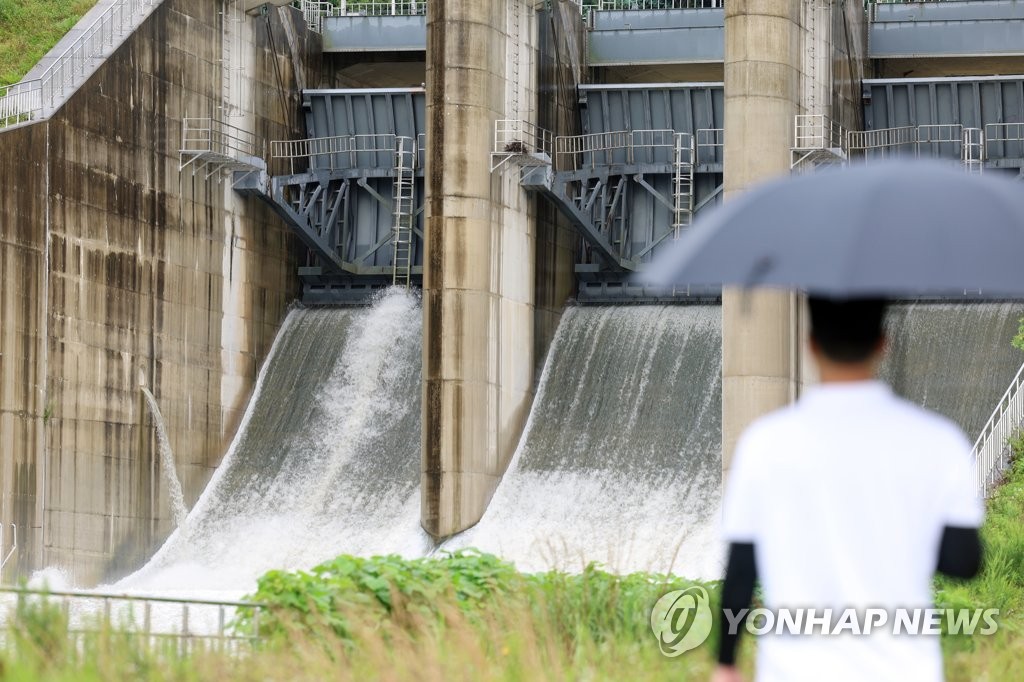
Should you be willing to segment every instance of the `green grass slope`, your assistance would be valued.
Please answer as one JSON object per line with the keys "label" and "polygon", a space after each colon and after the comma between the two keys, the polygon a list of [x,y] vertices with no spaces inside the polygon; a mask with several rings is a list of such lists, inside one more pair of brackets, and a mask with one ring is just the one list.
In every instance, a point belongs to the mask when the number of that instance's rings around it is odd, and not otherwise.
{"label": "green grass slope", "polygon": [[0,86],[18,82],[77,22],[96,2],[96,0],[0,0]]}

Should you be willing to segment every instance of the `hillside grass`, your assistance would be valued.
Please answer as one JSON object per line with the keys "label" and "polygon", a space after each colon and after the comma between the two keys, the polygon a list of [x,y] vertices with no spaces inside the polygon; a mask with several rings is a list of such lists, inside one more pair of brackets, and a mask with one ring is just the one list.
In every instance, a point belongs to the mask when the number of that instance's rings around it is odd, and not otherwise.
{"label": "hillside grass", "polygon": [[[58,608],[21,608],[7,633],[8,649],[0,648],[0,681],[44,682],[130,680],[240,682],[244,680],[497,680],[707,680],[713,669],[717,627],[704,645],[673,660],[662,656],[647,623],[652,605],[665,592],[696,584],[674,576],[639,573],[620,577],[592,566],[579,574],[559,573],[525,574],[494,556],[468,551],[445,557],[407,560],[396,557],[358,558],[344,555],[305,572],[272,571],[263,577],[253,598],[269,605],[259,620],[260,646],[243,657],[208,651],[184,657],[168,651],[152,652],[118,631],[100,631],[75,647],[69,646],[63,612]],[[938,607],[1000,608],[999,631],[993,636],[942,636],[948,681],[955,682],[1020,680],[1019,661],[1024,660],[1024,456],[1023,438],[1015,443],[1017,457],[1004,483],[990,499],[983,535],[987,559],[982,575],[971,582],[935,579]],[[750,680],[756,643],[750,635],[743,638],[741,664]],[[715,607],[720,584],[703,582]],[[236,625],[239,633],[251,632],[252,623],[241,619]]]}
{"label": "hillside grass", "polygon": [[19,81],[77,22],[95,4],[97,0],[0,0],[0,86],[11,84]]}
{"label": "hillside grass", "polygon": [[985,561],[981,575],[974,580],[965,582],[941,577],[936,579],[936,604],[941,607],[996,608],[1000,610],[999,631],[991,637],[944,636],[943,640],[948,680],[1017,680],[1022,676],[1018,666],[1024,658],[1024,434],[1012,441],[1015,457],[1005,480],[994,492],[988,502],[986,520],[981,534],[985,550]]}

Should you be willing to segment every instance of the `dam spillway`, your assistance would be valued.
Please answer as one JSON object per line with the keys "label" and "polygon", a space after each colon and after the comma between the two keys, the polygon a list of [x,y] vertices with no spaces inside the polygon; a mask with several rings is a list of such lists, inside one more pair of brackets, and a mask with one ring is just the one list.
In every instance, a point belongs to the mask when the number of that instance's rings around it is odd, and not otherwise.
{"label": "dam spillway", "polygon": [[[721,547],[716,534],[720,494],[721,392],[721,309],[719,305],[571,307],[565,312],[546,360],[530,416],[512,462],[479,525],[442,543],[441,550],[475,547],[513,561],[522,571],[579,570],[592,561],[619,572],[647,570],[714,579],[721,573]],[[220,591],[249,588],[262,571],[281,567],[306,567],[340,553],[422,555],[435,549],[419,525],[420,394],[421,311],[414,296],[392,289],[369,308],[302,309],[291,311],[268,362],[240,433],[220,470],[183,527],[142,571],[120,583],[121,587]],[[906,399],[946,414],[974,438],[1020,359],[1006,336],[1020,315],[1014,303],[914,303],[894,305],[889,314],[890,353],[881,373]]]}
{"label": "dam spillway", "polygon": [[890,340],[887,357],[881,369],[881,377],[892,384],[898,393],[911,401],[940,413],[956,422],[973,442],[978,436],[1007,386],[1018,370],[1024,357],[1010,342],[1017,330],[1019,318],[1024,314],[1024,305],[1018,302],[948,303],[925,302],[892,305],[887,318],[887,327]]}
{"label": "dam spillway", "polygon": [[720,576],[720,550],[715,531],[720,492],[721,374],[721,331],[719,306],[572,307],[565,313],[548,356],[531,415],[511,465],[479,525],[444,545],[446,549],[473,546],[514,561],[521,570],[579,570],[594,560],[615,571],[648,570],[711,578]]}
{"label": "dam spillway", "polygon": [[240,430],[220,468],[182,527],[175,532],[144,568],[117,584],[122,589],[243,594],[254,587],[257,577],[272,568],[306,568],[342,553],[371,554],[397,551],[416,556],[427,550],[428,537],[419,529],[420,366],[422,313],[416,296],[395,288],[381,295],[370,308],[294,309],[288,315],[264,369]]}

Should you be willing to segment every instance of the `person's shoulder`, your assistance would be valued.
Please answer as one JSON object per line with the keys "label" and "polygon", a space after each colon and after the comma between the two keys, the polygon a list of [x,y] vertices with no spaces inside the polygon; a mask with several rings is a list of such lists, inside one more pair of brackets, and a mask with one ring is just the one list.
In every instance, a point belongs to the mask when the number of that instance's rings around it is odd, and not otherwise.
{"label": "person's shoulder", "polygon": [[916,404],[904,398],[893,394],[891,398],[891,409],[893,416],[900,420],[901,428],[913,434],[914,438],[925,439],[929,442],[945,442],[960,448],[964,446],[971,447],[967,437],[962,428],[952,420],[945,416]]}
{"label": "person's shoulder", "polygon": [[800,422],[800,417],[796,404],[791,404],[761,416],[752,421],[744,431],[740,439],[740,445],[753,446],[776,443],[779,439],[788,440],[794,430],[799,428]]}

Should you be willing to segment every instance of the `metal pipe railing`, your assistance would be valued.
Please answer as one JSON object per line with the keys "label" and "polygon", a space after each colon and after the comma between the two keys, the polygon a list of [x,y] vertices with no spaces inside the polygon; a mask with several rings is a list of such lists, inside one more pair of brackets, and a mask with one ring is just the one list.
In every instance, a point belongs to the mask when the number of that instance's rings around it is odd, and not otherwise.
{"label": "metal pipe railing", "polygon": [[[17,627],[16,608],[29,600],[42,605],[56,603],[61,610],[68,637],[73,641],[90,634],[116,629],[149,645],[173,641],[182,654],[202,647],[237,648],[242,645],[252,645],[259,639],[260,612],[267,607],[261,602],[195,599],[79,591],[55,591],[8,587],[0,587],[0,620],[9,627]],[[239,613],[250,612],[248,631],[236,632],[232,627]],[[0,627],[0,644],[6,644],[5,637],[10,629]]]}
{"label": "metal pipe railing", "polygon": [[844,129],[839,123],[826,116],[818,114],[802,114],[796,116],[794,120],[794,131],[795,149],[803,150],[810,149],[816,150],[821,149],[842,148],[847,141]]}
{"label": "metal pipe railing", "polygon": [[1024,377],[1024,364],[1003,395],[975,443],[973,450],[975,470],[975,483],[979,497],[986,498],[1009,464],[1011,455],[1011,447],[1010,439],[1017,435],[1024,423]]}

